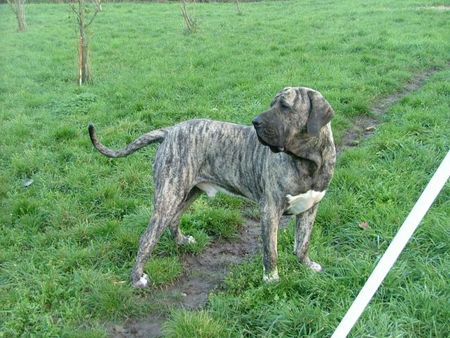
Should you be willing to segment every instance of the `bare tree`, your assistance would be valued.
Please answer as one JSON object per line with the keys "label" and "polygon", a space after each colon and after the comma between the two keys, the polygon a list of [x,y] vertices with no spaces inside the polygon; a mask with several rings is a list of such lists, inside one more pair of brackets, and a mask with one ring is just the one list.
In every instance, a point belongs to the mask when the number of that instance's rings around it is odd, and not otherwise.
{"label": "bare tree", "polygon": [[[192,33],[196,31],[197,29],[197,22],[193,16],[189,13],[187,6],[187,2],[186,0],[182,0],[181,3],[181,12],[185,22],[186,30],[188,33]],[[195,0],[192,1],[195,2]]]}
{"label": "bare tree", "polygon": [[238,15],[242,15],[242,12],[240,6],[239,0],[235,0],[236,5],[237,9],[237,11]]}
{"label": "bare tree", "polygon": [[102,12],[102,6],[101,1],[103,0],[94,0],[95,5],[99,12]]}
{"label": "bare tree", "polygon": [[27,0],[7,0],[8,3],[14,12],[18,21],[18,32],[22,32],[26,31],[27,25],[26,26],[25,13],[25,1]]}
{"label": "bare tree", "polygon": [[76,17],[79,29],[80,38],[79,47],[79,86],[83,85],[92,81],[92,77],[90,68],[89,53],[89,43],[87,31],[88,27],[91,25],[98,13],[102,10],[100,0],[93,0],[94,6],[89,6],[85,4],[85,0],[75,0],[75,3],[71,3],[70,6]]}

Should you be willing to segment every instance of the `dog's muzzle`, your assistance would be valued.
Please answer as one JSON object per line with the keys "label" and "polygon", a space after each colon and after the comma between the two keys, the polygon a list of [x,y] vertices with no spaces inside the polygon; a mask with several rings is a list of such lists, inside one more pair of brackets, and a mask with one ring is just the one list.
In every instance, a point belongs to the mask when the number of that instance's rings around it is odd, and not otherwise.
{"label": "dog's muzzle", "polygon": [[264,136],[263,129],[264,131],[263,122],[260,116],[258,116],[251,122],[254,126],[259,142],[265,146],[268,146],[272,152],[277,153],[282,152],[285,150],[283,146],[273,145],[268,142],[264,139]]}

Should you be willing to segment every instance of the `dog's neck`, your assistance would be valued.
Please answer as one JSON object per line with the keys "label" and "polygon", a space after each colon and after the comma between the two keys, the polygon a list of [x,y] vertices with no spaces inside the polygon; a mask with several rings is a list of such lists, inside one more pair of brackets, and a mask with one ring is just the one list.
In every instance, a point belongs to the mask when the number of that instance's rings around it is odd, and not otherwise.
{"label": "dog's neck", "polygon": [[336,153],[332,134],[330,125],[329,124],[323,127],[318,137],[312,137],[304,133],[301,134],[294,145],[290,145],[287,153],[297,160],[306,160],[311,162],[313,181],[313,189],[319,191],[325,189],[331,179],[336,160]]}

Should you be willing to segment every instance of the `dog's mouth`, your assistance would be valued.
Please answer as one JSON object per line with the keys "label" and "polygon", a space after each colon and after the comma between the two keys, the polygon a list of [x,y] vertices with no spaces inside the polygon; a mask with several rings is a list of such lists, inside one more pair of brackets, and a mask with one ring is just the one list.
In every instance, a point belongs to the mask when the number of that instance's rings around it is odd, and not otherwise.
{"label": "dog's mouth", "polygon": [[285,148],[282,146],[278,146],[272,145],[268,143],[256,132],[257,136],[259,141],[262,145],[267,146],[269,147],[271,151],[275,153],[284,152]]}

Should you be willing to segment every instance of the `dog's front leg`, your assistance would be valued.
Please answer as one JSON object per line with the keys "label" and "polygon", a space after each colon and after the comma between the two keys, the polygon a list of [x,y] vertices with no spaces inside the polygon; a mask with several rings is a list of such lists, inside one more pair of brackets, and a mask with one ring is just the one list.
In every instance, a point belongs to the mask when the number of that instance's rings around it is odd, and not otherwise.
{"label": "dog's front leg", "polygon": [[295,253],[301,262],[307,266],[311,269],[316,272],[320,272],[322,269],[321,265],[317,263],[310,260],[308,252],[310,242],[310,238],[318,207],[318,203],[311,208],[303,213],[296,216],[296,230],[294,248]]}
{"label": "dog's front leg", "polygon": [[263,247],[263,269],[264,267],[263,281],[268,283],[279,282],[279,277],[277,267],[277,261],[278,257],[277,250],[277,238],[278,228],[281,216],[281,214],[274,205],[267,203],[262,207],[261,224]]}

